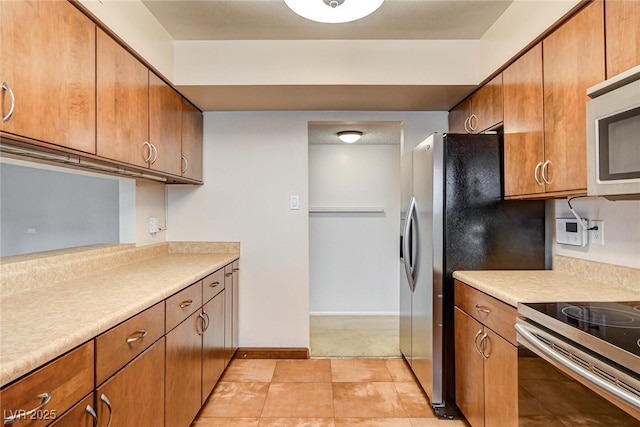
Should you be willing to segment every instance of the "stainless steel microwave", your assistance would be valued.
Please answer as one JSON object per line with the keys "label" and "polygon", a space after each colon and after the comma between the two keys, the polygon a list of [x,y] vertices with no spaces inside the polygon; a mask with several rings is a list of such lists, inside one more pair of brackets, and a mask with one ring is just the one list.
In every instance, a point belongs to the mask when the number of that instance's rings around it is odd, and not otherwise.
{"label": "stainless steel microwave", "polygon": [[588,89],[587,93],[592,99],[587,102],[587,151],[588,195],[606,197],[612,199],[640,199],[640,65]]}

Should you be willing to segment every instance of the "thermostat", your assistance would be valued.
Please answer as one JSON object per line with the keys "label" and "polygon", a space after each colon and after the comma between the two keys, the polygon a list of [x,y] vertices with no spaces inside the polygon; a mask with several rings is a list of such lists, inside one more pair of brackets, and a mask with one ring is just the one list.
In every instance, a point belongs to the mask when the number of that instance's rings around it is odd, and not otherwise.
{"label": "thermostat", "polygon": [[582,224],[576,218],[556,218],[556,243],[561,244],[579,246],[586,246],[588,242],[588,232]]}

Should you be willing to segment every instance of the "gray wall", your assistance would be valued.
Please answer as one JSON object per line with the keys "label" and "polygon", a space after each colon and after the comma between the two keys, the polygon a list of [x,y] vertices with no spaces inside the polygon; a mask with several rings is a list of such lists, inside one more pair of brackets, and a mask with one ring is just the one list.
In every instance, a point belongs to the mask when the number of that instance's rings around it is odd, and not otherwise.
{"label": "gray wall", "polygon": [[0,256],[5,256],[95,244],[119,243],[119,184],[117,179],[101,178],[1,163],[0,168]]}

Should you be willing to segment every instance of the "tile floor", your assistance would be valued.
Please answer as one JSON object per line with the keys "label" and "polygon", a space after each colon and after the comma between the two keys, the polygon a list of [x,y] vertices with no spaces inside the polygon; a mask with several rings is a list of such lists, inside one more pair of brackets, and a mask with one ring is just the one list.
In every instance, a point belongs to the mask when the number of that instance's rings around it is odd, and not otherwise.
{"label": "tile floor", "polygon": [[350,426],[373,427],[419,427],[434,426],[463,427],[469,425],[463,420],[439,420],[435,416],[426,397],[403,359],[389,359],[330,359],[276,360],[234,359],[192,425],[196,427],[226,426],[259,427],[273,426],[282,427],[342,427]]}

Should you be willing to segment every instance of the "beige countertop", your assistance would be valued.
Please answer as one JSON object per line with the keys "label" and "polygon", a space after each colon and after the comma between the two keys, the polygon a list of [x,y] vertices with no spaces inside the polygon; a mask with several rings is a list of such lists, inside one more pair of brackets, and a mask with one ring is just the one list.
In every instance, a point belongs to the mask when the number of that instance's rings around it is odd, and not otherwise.
{"label": "beige countertop", "polygon": [[640,301],[640,291],[629,288],[607,284],[552,270],[534,271],[489,271],[455,271],[453,277],[479,290],[515,307],[520,302],[591,301]]}
{"label": "beige countertop", "polygon": [[0,387],[8,383],[96,336],[134,315],[239,258],[239,253],[173,253],[165,251],[159,255],[69,279],[37,287],[26,287],[24,291],[6,294],[0,298]]}

